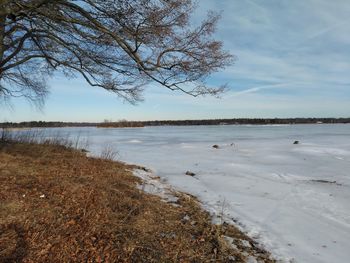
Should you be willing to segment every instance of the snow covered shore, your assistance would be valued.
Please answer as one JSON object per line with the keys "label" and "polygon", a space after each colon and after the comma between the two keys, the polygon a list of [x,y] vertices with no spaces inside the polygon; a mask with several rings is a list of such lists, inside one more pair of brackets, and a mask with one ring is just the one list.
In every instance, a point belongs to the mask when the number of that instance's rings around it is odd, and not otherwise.
{"label": "snow covered shore", "polygon": [[[98,155],[106,145],[112,145],[119,153],[120,160],[149,167],[156,175],[176,189],[195,195],[202,201],[204,207],[215,215],[224,212],[227,222],[237,224],[251,236],[255,238],[283,262],[348,262],[350,255],[349,245],[350,227],[350,125],[283,125],[281,126],[204,126],[182,127],[149,127],[137,129],[97,129],[91,128],[81,129],[66,129],[73,137],[76,132],[89,138],[89,149],[93,155]],[[193,172],[194,176],[185,175],[186,171]],[[300,144],[293,144],[297,139]],[[213,148],[214,143],[220,147]]]}

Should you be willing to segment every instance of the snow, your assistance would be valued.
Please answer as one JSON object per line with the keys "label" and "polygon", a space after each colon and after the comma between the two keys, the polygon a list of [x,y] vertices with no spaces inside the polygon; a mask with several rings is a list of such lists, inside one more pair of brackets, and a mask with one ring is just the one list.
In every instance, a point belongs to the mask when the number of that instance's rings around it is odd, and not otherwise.
{"label": "snow", "polygon": [[161,181],[159,177],[154,176],[151,172],[145,171],[141,169],[135,169],[132,171],[134,175],[142,179],[142,184],[137,186],[139,189],[147,193],[159,196],[164,201],[169,203],[173,203],[175,206],[178,199],[175,195],[175,192],[170,185],[166,184],[166,183]]}
{"label": "snow", "polygon": [[[350,257],[349,241],[350,235],[350,125],[340,124],[334,125],[285,125],[271,126],[241,125],[225,126],[149,127],[134,129],[70,128],[65,129],[73,138],[75,134],[88,137],[90,154],[98,156],[106,145],[110,145],[118,151],[120,160],[150,168],[155,176],[159,176],[162,180],[153,179],[152,183],[155,187],[145,186],[149,192],[158,192],[159,182],[196,196],[201,200],[203,207],[213,214],[214,220],[224,213],[226,222],[235,224],[256,240],[283,262],[348,262]],[[185,175],[186,171],[194,172],[195,176]],[[297,139],[300,144],[293,144]],[[216,144],[218,149],[212,148]]]}

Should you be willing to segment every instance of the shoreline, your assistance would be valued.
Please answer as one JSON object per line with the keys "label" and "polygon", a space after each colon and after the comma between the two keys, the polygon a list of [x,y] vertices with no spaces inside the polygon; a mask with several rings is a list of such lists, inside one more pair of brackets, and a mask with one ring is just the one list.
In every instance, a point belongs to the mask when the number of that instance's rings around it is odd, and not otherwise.
{"label": "shoreline", "polygon": [[[42,262],[62,260],[80,260],[103,257],[105,261],[128,260],[134,262],[147,258],[151,261],[162,262],[176,262],[180,259],[196,259],[202,262],[214,260],[221,262],[244,262],[250,258],[255,258],[264,262],[276,262],[270,258],[270,253],[263,250],[252,240],[236,228],[225,224],[213,225],[209,215],[193,196],[179,192],[172,192],[177,198],[165,201],[155,195],[144,192],[146,181],[138,178],[131,174],[130,169],[140,169],[146,173],[145,168],[109,160],[87,157],[85,153],[59,145],[15,143],[0,143],[0,154],[1,165],[0,176],[3,183],[0,193],[2,204],[0,208],[0,259],[9,260],[30,260],[35,258],[35,262]],[[228,242],[235,242],[232,246]],[[35,239],[39,235],[41,239]]]}
{"label": "shoreline", "polygon": [[[67,129],[70,133],[70,138],[80,138],[79,144],[90,150],[93,155],[99,157],[106,149],[118,151],[117,159],[129,163],[139,164],[153,169],[155,173],[162,176],[162,180],[179,190],[198,197],[203,207],[212,214],[219,214],[223,209],[228,216],[227,221],[243,226],[243,230],[266,247],[276,258],[300,260],[310,262],[326,262],[336,259],[347,259],[348,253],[345,245],[349,230],[345,226],[346,222],[345,218],[349,213],[349,205],[345,201],[349,179],[341,174],[349,168],[349,126],[306,126],[300,127],[253,128],[207,127],[202,130],[195,128],[171,128],[148,129],[147,132],[140,130],[109,131]],[[329,222],[329,208],[337,222]],[[328,225],[333,231],[321,230],[324,224]],[[309,231],[299,231],[302,227]],[[301,143],[295,144],[295,139]],[[305,239],[310,241],[305,245]]]}

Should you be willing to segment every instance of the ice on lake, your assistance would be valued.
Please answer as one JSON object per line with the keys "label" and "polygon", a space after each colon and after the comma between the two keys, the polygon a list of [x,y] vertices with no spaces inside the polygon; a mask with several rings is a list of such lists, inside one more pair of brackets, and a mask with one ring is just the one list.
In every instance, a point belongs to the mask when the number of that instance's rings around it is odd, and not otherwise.
{"label": "ice on lake", "polygon": [[[88,137],[89,149],[93,155],[99,155],[106,145],[110,145],[119,152],[119,160],[146,166],[176,189],[190,193],[198,197],[202,202],[204,207],[214,214],[220,213],[223,209],[229,223],[237,222],[249,235],[255,238],[276,256],[284,261],[303,262],[349,262],[350,254],[350,125],[341,124],[331,125],[295,125],[263,126],[248,125],[218,126],[190,126],[176,127],[172,126],[116,129],[90,128],[63,128],[71,136]],[[196,173],[193,177],[185,175],[186,171]],[[214,144],[219,145],[218,149],[212,148]],[[297,140],[300,144],[292,144]]]}

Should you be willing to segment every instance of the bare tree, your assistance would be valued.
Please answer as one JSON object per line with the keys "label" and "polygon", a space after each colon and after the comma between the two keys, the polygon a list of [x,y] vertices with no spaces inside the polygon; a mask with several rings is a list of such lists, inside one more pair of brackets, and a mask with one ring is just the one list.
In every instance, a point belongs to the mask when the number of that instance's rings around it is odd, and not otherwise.
{"label": "bare tree", "polygon": [[192,27],[190,21],[194,8],[193,0],[0,0],[0,96],[4,97],[23,96],[34,101],[42,100],[47,92],[46,78],[55,71],[59,70],[71,77],[80,75],[92,86],[100,87],[117,94],[132,103],[142,100],[141,94],[145,84],[152,81],[172,90],[181,91],[193,96],[209,94],[216,95],[223,91],[224,87],[209,87],[205,85],[205,80],[208,75],[232,63],[232,56],[222,49],[222,43],[211,39],[219,16],[210,12],[204,21],[197,27]]}

